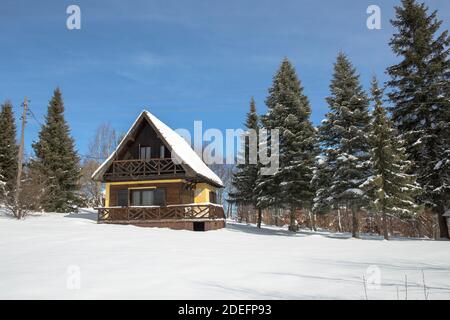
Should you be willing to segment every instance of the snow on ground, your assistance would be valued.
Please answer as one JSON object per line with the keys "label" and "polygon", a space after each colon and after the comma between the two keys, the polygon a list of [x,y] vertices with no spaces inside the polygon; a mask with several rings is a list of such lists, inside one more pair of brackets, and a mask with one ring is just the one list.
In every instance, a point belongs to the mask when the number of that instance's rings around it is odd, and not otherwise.
{"label": "snow on ground", "polygon": [[[283,228],[270,227],[260,230],[244,224],[228,223],[227,229],[205,232],[179,231],[164,229],[117,225],[97,225],[93,211],[84,210],[81,214],[48,214],[29,217],[22,222],[0,215],[0,299],[50,298],[69,299],[112,298],[133,299],[365,299],[362,277],[375,284],[367,286],[368,299],[398,299],[405,299],[405,275],[408,283],[408,299],[424,299],[422,275],[423,270],[430,299],[450,299],[450,242],[440,241],[397,239],[388,242],[376,237],[360,240],[350,239],[347,234],[338,234],[302,232],[292,235]],[[377,279],[381,282],[378,288]]]}

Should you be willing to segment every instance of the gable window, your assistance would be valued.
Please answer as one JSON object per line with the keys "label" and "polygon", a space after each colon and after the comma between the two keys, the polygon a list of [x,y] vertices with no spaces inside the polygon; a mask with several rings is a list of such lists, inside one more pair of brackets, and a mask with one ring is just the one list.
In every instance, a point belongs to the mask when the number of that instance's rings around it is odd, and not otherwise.
{"label": "gable window", "polygon": [[165,149],[164,145],[161,145],[160,148],[160,157],[161,159],[165,158]]}
{"label": "gable window", "polygon": [[164,206],[166,201],[165,200],[165,189],[160,188],[154,189],[131,189],[131,206]]}
{"label": "gable window", "polygon": [[150,160],[151,158],[151,147],[142,147],[141,145],[140,150],[140,159],[143,160]]}

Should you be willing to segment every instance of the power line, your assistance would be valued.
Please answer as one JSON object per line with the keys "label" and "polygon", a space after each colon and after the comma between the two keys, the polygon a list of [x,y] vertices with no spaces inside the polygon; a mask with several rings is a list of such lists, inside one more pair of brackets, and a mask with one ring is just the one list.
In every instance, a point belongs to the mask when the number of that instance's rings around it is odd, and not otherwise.
{"label": "power line", "polygon": [[90,156],[88,155],[78,154],[79,157],[87,159],[98,160],[104,161],[107,158],[99,157]]}
{"label": "power line", "polygon": [[28,110],[31,116],[34,120],[35,121],[39,124],[38,125],[42,127],[43,125],[41,121],[39,121],[31,109],[29,108]]}

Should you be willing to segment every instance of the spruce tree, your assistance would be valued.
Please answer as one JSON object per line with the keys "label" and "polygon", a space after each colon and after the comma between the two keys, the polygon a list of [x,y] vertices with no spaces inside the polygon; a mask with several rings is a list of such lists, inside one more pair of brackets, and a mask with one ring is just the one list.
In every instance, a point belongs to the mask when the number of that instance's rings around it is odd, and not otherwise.
{"label": "spruce tree", "polygon": [[296,210],[301,208],[309,210],[312,206],[312,201],[314,194],[310,183],[314,166],[315,150],[314,145],[315,131],[310,121],[311,110],[308,98],[303,94],[303,88],[291,63],[285,57],[273,80],[266,103],[268,110],[267,114],[262,117],[263,126],[268,130],[279,129],[279,167],[275,174],[262,177],[260,182],[265,189],[260,195],[259,199],[263,202],[290,210],[290,224],[289,229],[293,231],[297,230],[295,219]]}
{"label": "spruce tree", "polygon": [[412,172],[417,175],[417,180],[425,192],[418,198],[438,216],[441,237],[449,238],[449,232],[444,214],[448,205],[450,197],[450,129],[450,71],[449,50],[450,38],[447,30],[439,33],[442,22],[437,19],[437,11],[428,13],[428,7],[413,0],[402,0],[402,6],[396,7],[396,18],[390,21],[397,30],[391,39],[390,45],[395,55],[400,58],[400,62],[386,69],[391,78],[388,84],[391,89],[389,96],[394,105],[392,109],[392,118],[406,144],[408,159],[412,161]]}
{"label": "spruce tree", "polygon": [[257,163],[251,163],[257,161],[257,155],[253,155],[256,159],[251,159],[256,161],[251,161],[250,152],[258,150],[250,150],[250,139],[257,139],[254,142],[257,148],[258,131],[259,127],[259,121],[256,109],[256,105],[252,96],[250,103],[250,111],[247,113],[245,125],[246,130],[246,134],[244,138],[243,150],[241,151],[242,163],[239,163],[236,167],[237,171],[233,175],[232,181],[233,191],[229,195],[229,201],[239,204],[250,205],[258,209],[258,218],[257,225],[260,229],[262,214],[261,208],[257,208],[257,193],[255,192],[259,169]]}
{"label": "spruce tree", "polygon": [[[325,154],[321,154],[316,157],[316,163],[311,182],[313,188],[315,192],[315,196],[313,200],[313,207],[312,209],[315,214],[326,214],[330,212],[332,204],[328,198],[328,194],[331,178],[334,172],[330,171],[331,167],[328,162]],[[316,148],[318,154],[320,151],[320,147]]]}
{"label": "spruce tree", "polygon": [[33,144],[33,146],[36,156],[32,163],[32,167],[37,170],[44,178],[45,191],[41,201],[42,210],[49,212],[69,212],[74,211],[79,203],[78,184],[80,176],[80,171],[79,158],[75,150],[74,141],[70,135],[69,127],[64,118],[64,106],[60,89],[56,88],[53,96],[49,103],[45,123],[42,127],[39,133],[39,140]]}
{"label": "spruce tree", "polygon": [[18,148],[16,142],[16,128],[12,105],[10,101],[6,101],[1,105],[0,118],[0,182],[3,182],[6,192],[9,192],[13,189],[17,172],[17,162]]}
{"label": "spruce tree", "polygon": [[320,189],[321,193],[316,194],[315,203],[323,207],[325,202],[337,209],[344,206],[352,211],[352,237],[359,237],[358,214],[362,207],[368,204],[369,198],[365,191],[360,188],[360,184],[364,182],[370,174],[369,145],[367,130],[369,126],[368,98],[361,86],[355,69],[344,54],[340,53],[334,66],[334,72],[330,87],[331,95],[326,99],[330,109],[322,123],[319,129],[319,139],[326,161],[324,172],[322,179],[324,186]]}
{"label": "spruce tree", "polygon": [[414,202],[414,197],[420,193],[420,187],[415,180],[415,176],[407,173],[410,166],[411,162],[407,160],[403,141],[399,139],[391,121],[388,117],[385,109],[382,105],[383,92],[379,87],[376,78],[373,78],[371,91],[374,104],[374,108],[370,131],[371,153],[371,159],[373,175],[361,186],[371,194],[374,206],[377,211],[382,217],[382,222],[383,234],[385,239],[389,239],[388,228],[388,215],[393,215],[402,218],[409,218],[414,217],[419,208]]}

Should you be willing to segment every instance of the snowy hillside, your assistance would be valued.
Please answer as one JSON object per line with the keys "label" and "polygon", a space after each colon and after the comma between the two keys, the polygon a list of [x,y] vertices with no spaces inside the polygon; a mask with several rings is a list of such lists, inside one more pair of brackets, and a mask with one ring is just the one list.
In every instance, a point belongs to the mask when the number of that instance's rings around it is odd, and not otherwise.
{"label": "snowy hillside", "polygon": [[0,299],[27,298],[55,298],[72,299],[77,298],[215,299],[365,299],[363,276],[370,283],[366,287],[368,299],[398,299],[405,299],[405,274],[408,282],[408,299],[424,299],[423,272],[430,299],[450,299],[450,242],[396,239],[388,242],[377,238],[361,240],[349,239],[347,235],[315,234],[304,232],[293,235],[281,228],[268,228],[261,230],[241,224],[229,223],[226,229],[207,232],[196,232],[114,225],[96,225],[94,213],[87,211],[77,215],[58,214],[28,217],[24,222],[0,216]]}

